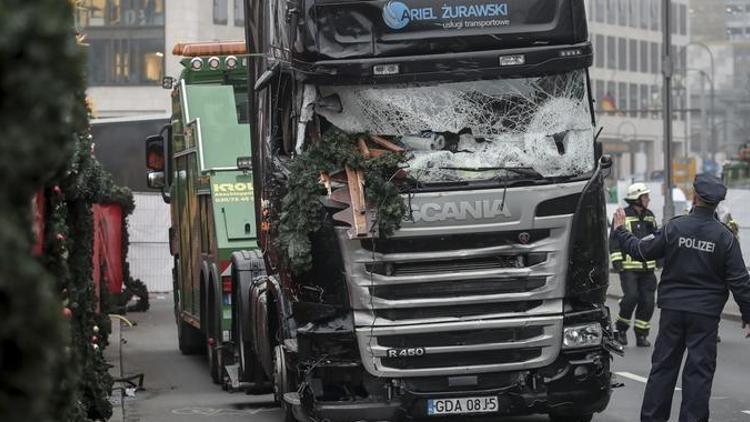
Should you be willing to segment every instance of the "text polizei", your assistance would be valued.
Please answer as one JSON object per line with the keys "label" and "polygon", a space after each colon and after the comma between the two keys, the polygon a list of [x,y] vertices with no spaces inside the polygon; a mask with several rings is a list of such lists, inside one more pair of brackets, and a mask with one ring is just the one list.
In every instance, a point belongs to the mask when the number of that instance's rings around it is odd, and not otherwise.
{"label": "text polizei", "polygon": [[712,242],[700,240],[694,238],[690,238],[680,237],[678,242],[678,246],[682,248],[688,248],[710,253],[714,252],[716,245]]}

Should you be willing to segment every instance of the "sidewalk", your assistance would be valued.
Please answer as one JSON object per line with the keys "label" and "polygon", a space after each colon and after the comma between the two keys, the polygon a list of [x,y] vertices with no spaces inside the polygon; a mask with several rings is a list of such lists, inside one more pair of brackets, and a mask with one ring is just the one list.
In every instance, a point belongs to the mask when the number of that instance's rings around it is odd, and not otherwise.
{"label": "sidewalk", "polygon": [[[741,321],[741,314],[738,306],[731,296],[731,293],[721,317],[723,318],[736,321]],[[623,295],[619,275],[616,273],[610,273],[610,283],[607,295],[611,298],[620,299]],[[657,271],[657,279],[661,276]]]}
{"label": "sidewalk", "polygon": [[[113,366],[109,371],[110,375],[115,379],[120,379],[122,376],[122,343],[121,320],[114,318],[110,318],[112,329],[109,339],[109,343],[108,347],[104,349],[104,357],[107,363]],[[109,421],[112,422],[122,422],[124,419],[124,391],[119,383],[115,383],[110,398],[112,405],[113,414]]]}

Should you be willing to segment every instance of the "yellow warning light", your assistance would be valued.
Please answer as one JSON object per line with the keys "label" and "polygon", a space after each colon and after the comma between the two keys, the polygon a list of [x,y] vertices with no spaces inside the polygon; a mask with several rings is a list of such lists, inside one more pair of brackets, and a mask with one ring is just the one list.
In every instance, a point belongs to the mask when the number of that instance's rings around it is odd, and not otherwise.
{"label": "yellow warning light", "polygon": [[191,57],[206,56],[242,55],[247,54],[247,49],[244,41],[222,41],[220,42],[204,42],[182,43],[177,43],[174,47],[172,53],[177,56]]}

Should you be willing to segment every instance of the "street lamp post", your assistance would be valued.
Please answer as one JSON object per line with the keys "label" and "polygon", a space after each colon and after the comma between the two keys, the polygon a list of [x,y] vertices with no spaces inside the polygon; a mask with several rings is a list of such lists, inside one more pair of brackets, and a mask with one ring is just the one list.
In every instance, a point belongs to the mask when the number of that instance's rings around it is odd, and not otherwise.
{"label": "street lamp post", "polygon": [[672,180],[673,178],[672,169],[672,90],[673,62],[671,50],[672,43],[671,36],[671,0],[663,0],[662,7],[663,27],[663,55],[662,72],[664,81],[663,86],[663,108],[664,134],[663,138],[664,166],[665,200],[664,204],[663,217],[665,223],[674,217],[675,212],[672,191]]}
{"label": "street lamp post", "polygon": [[[711,123],[710,127],[711,135],[711,141],[714,148],[716,147],[717,139],[715,104],[715,62],[713,52],[707,45],[701,42],[692,41],[685,45],[685,49],[692,45],[700,47],[704,49],[708,53],[710,61],[710,69],[711,75],[710,79],[711,83],[710,88],[710,95]],[[702,146],[702,158],[705,158],[706,149]]]}

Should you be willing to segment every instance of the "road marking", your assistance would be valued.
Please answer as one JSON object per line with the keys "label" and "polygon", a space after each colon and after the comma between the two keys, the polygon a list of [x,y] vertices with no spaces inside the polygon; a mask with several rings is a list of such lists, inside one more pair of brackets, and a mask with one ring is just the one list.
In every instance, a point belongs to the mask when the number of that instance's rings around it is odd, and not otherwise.
{"label": "road marking", "polygon": [[[630,379],[641,383],[646,384],[648,381],[648,379],[644,377],[628,372],[616,372],[616,374],[624,378]],[[683,390],[679,387],[675,388],[676,391],[680,391]]]}

